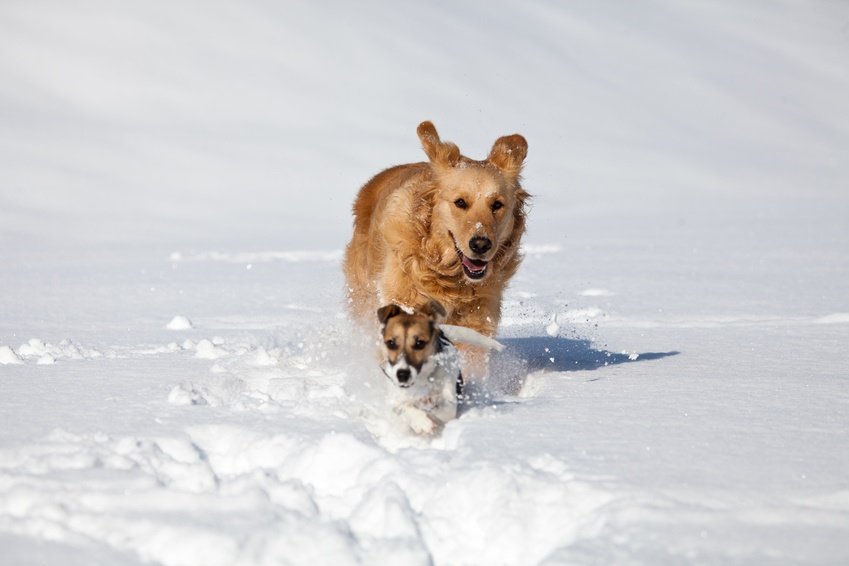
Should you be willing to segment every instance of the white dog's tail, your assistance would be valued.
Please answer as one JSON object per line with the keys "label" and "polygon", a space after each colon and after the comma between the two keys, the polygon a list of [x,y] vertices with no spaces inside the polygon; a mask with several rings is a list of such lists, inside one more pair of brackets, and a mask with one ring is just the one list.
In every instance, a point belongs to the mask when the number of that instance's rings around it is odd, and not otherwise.
{"label": "white dog's tail", "polygon": [[500,351],[504,350],[505,346],[496,340],[467,327],[444,324],[438,326],[452,342],[468,344],[486,348],[490,350]]}

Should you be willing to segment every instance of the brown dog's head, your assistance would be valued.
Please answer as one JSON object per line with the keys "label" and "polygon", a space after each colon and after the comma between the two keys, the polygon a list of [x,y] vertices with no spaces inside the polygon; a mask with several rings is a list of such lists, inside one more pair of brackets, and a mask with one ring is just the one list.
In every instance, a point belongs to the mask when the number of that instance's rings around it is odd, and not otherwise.
{"label": "brown dog's head", "polygon": [[383,372],[401,387],[410,387],[419,378],[426,378],[433,369],[429,362],[433,354],[438,351],[438,325],[446,319],[446,311],[437,301],[431,301],[428,305],[411,313],[396,304],[389,304],[378,309],[377,315],[382,327],[382,341],[384,357]]}
{"label": "brown dog's head", "polygon": [[[496,140],[486,160],[476,161],[461,155],[456,144],[441,141],[432,123],[424,122],[418,126],[418,134],[433,171],[435,185],[432,195],[431,237],[444,241],[439,243],[440,249],[449,249],[448,258],[443,254],[441,261],[460,265],[467,280],[474,282],[484,280],[492,270],[490,264],[514,255],[521,235],[524,230],[525,204],[529,196],[520,186],[520,175],[528,147],[525,138],[517,134],[502,137]],[[452,248],[457,257],[451,257]]]}

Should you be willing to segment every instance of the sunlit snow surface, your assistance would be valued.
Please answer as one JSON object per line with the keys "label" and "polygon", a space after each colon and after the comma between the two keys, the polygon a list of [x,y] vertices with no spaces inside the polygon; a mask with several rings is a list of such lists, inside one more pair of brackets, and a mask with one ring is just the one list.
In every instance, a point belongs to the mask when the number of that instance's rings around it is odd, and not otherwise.
{"label": "sunlit snow surface", "polygon": [[[0,555],[3,564],[682,564],[840,564],[849,562],[849,137],[849,7],[839,2],[594,3],[423,3],[394,8],[370,3],[3,3],[0,7]],[[361,336],[347,321],[340,260],[350,229],[350,206],[361,183],[387,165],[423,160],[414,127],[426,118],[469,156],[481,159],[497,136],[520,131],[530,142],[524,185],[534,195],[522,266],[506,295],[499,339],[507,349],[493,356],[487,381],[471,384],[472,400],[436,439],[411,436],[384,401],[387,382],[374,360],[374,337]]]}

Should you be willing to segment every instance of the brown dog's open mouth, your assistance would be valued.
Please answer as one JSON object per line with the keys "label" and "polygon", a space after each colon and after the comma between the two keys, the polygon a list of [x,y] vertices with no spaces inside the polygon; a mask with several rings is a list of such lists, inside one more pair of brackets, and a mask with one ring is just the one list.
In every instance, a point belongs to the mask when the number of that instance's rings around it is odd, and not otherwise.
{"label": "brown dog's open mouth", "polygon": [[471,279],[480,279],[484,277],[488,266],[488,262],[481,260],[472,259],[467,257],[458,250],[465,275]]}
{"label": "brown dog's open mouth", "polygon": [[454,241],[455,249],[460,259],[465,274],[469,279],[476,280],[482,279],[486,274],[489,262],[484,260],[474,259],[467,257],[459,248],[453,235],[449,232],[453,241]]}

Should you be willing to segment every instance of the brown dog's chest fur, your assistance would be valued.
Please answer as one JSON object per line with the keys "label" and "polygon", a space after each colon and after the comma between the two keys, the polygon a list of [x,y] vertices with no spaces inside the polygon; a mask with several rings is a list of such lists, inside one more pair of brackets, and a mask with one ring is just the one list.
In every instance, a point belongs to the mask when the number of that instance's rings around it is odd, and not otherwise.
{"label": "brown dog's chest fur", "polygon": [[[468,326],[490,336],[495,333],[500,316],[502,292],[520,264],[519,242],[525,228],[525,203],[528,196],[519,184],[519,172],[527,147],[520,135],[498,139],[487,161],[475,161],[462,156],[453,144],[441,143],[432,126],[425,122],[418,131],[431,162],[395,166],[380,173],[362,188],[354,205],[354,234],[346,250],[345,269],[352,313],[360,320],[370,321],[378,305],[393,302],[415,308],[435,299],[445,306],[450,324]],[[474,239],[491,243],[491,249],[479,254],[468,247]],[[485,276],[479,280],[470,280],[466,268],[478,269],[479,264],[485,264]]]}

